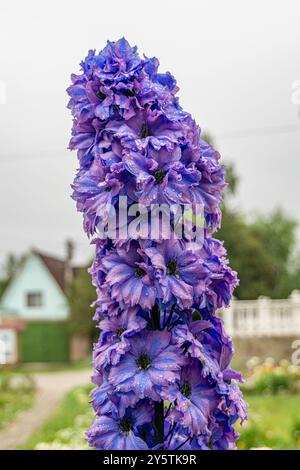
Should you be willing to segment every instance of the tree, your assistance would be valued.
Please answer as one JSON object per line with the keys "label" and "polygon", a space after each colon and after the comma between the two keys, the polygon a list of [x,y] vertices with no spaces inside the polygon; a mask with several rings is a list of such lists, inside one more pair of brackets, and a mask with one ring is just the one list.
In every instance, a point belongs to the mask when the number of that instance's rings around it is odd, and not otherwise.
{"label": "tree", "polygon": [[226,165],[228,187],[225,194],[222,210],[222,225],[216,236],[224,241],[232,268],[238,272],[240,283],[235,292],[235,296],[240,299],[254,299],[261,295],[265,295],[275,298],[286,298],[292,290],[300,286],[300,260],[295,256],[296,244],[296,222],[288,217],[279,209],[268,215],[258,215],[251,221],[247,221],[246,216],[240,213],[232,208],[230,199],[236,192],[238,181],[233,165]]}
{"label": "tree", "polygon": [[255,221],[251,224],[251,229],[254,234],[260,241],[264,248],[266,254],[269,258],[270,262],[270,277],[271,281],[268,295],[274,298],[282,298],[288,296],[293,288],[300,286],[300,278],[296,282],[295,275],[299,270],[300,266],[299,261],[294,257],[296,248],[296,234],[297,222],[284,215],[282,210],[277,209],[268,216],[258,216]]}
{"label": "tree", "polygon": [[92,318],[92,311],[91,305],[95,298],[95,290],[91,283],[91,278],[88,272],[88,266],[81,268],[73,280],[70,287],[68,297],[71,312],[70,325],[70,329],[71,333],[86,336],[93,340],[95,339],[96,333],[95,323]]}
{"label": "tree", "polygon": [[12,278],[18,270],[23,262],[25,257],[22,255],[23,256],[18,256],[11,253],[7,255],[7,256],[2,269],[3,274],[1,279],[0,280],[0,298],[1,298],[5,290]]}

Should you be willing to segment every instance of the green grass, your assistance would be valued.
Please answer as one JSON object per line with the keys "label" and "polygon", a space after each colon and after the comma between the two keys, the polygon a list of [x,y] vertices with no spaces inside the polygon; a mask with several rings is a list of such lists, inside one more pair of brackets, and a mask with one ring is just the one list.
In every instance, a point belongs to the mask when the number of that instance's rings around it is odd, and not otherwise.
{"label": "green grass", "polygon": [[[274,449],[300,449],[300,395],[280,394],[272,396],[263,396],[253,395],[245,397],[250,406],[249,415],[249,422],[237,427],[241,435],[238,445],[238,449],[248,449],[254,447],[270,447]],[[88,400],[89,387],[80,387],[67,394],[57,410],[31,437],[22,449],[89,449],[84,440],[84,433],[92,421],[93,415]]]}
{"label": "green grass", "polygon": [[300,395],[284,394],[259,396],[259,395],[244,396],[249,405],[249,421],[241,427],[238,427],[238,431],[242,434],[238,444],[238,449],[247,449],[253,447],[270,447],[273,449],[300,449]]}
{"label": "green grass", "polygon": [[84,442],[84,434],[87,428],[90,424],[93,418],[92,409],[88,402],[89,400],[88,394],[91,387],[78,387],[67,394],[58,408],[32,436],[22,448],[26,450],[39,449],[82,449],[88,449],[88,445]]}
{"label": "green grass", "polygon": [[23,375],[13,374],[1,371],[0,376],[0,429],[4,428],[15,419],[16,415],[20,412],[31,407],[34,399],[34,383],[30,377]]}

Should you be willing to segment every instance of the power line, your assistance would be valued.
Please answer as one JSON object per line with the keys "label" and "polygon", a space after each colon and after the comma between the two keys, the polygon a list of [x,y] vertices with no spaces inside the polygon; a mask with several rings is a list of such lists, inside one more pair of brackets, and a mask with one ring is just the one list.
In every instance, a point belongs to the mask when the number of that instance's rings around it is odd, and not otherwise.
{"label": "power line", "polygon": [[[279,135],[296,132],[300,132],[300,125],[295,124],[293,125],[271,126],[267,127],[254,128],[242,129],[230,131],[223,132],[216,135],[216,139],[224,140],[229,139],[233,140],[236,139],[259,136]],[[41,153],[37,153],[29,155],[14,155],[3,157],[2,155],[0,158],[0,162],[7,162],[12,163],[16,161],[20,161],[37,160],[41,161],[51,159],[63,158],[67,156],[67,150],[62,156],[61,152],[62,150],[61,148],[57,151],[42,151]],[[46,152],[49,155],[45,155]]]}
{"label": "power line", "polygon": [[243,129],[225,132],[221,133],[216,136],[217,139],[237,139],[247,137],[256,136],[260,136],[277,135],[295,132],[300,132],[300,125],[295,124],[295,125],[271,126],[267,127]]}
{"label": "power line", "polygon": [[54,152],[50,155],[45,155],[43,150],[40,154],[24,155],[19,154],[15,155],[8,155],[3,157],[2,155],[0,158],[0,163],[2,162],[11,163],[19,161],[39,160],[41,163],[44,159],[45,160],[53,159],[57,161],[58,158],[62,159],[66,157],[71,157],[65,153],[62,156],[61,152],[61,148],[59,152]]}

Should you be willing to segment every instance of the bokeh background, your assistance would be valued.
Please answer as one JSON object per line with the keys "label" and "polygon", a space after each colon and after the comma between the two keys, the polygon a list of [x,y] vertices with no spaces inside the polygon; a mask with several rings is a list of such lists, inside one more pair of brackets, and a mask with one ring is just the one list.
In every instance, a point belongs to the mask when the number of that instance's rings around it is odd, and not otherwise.
{"label": "bokeh background", "polygon": [[72,1],[2,0],[0,4],[0,214],[0,448],[86,448],[82,435],[92,416],[88,404],[90,365],[90,346],[96,334],[89,305],[95,297],[87,271],[93,252],[83,232],[81,219],[70,196],[70,187],[77,165],[76,156],[67,150],[71,124],[66,92],[71,72],[79,72],[79,63],[89,49],[102,49],[108,39],[115,40],[123,36],[143,54],[159,57],[162,71],[170,71],[178,80],[180,104],[193,115],[208,140],[219,150],[227,167],[228,187],[224,195],[222,227],[217,236],[225,241],[232,267],[239,272],[240,282],[231,308],[226,312],[220,312],[236,346],[235,366],[242,369],[247,380],[243,386],[250,409],[250,420],[240,430],[239,449],[267,446],[271,448],[300,448],[300,269],[300,206],[299,202],[300,146],[300,31],[299,27],[300,5],[297,0],[246,0],[153,1],[146,3],[135,0],[108,2],[102,0]]}

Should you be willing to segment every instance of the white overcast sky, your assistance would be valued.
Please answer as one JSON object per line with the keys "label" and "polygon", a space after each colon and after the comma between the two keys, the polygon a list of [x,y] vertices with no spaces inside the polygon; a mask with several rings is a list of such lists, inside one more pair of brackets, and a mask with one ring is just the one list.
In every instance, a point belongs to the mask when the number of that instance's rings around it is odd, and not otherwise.
{"label": "white overcast sky", "polygon": [[51,0],[0,0],[0,92],[6,86],[6,104],[0,104],[0,264],[8,251],[20,253],[33,246],[55,254],[63,254],[63,242],[66,237],[72,237],[77,245],[77,260],[85,260],[89,254],[88,243],[82,231],[81,219],[70,196],[69,186],[77,165],[75,153],[70,153],[67,149],[72,118],[66,108],[67,97],[65,92],[71,72],[79,72],[78,64],[90,48],[102,49],[108,39],[115,40],[124,36],[144,54],[159,57],[162,72],[168,70],[174,74],[180,88],[179,94],[182,106],[194,116],[200,126],[214,136],[216,145],[227,161],[232,161],[240,178],[239,192],[235,203],[247,212],[260,211],[267,212],[280,205],[300,222],[299,184],[300,166],[300,127],[299,106],[292,103],[292,84],[300,79],[300,0],[180,0],[125,0],[103,1]]}

